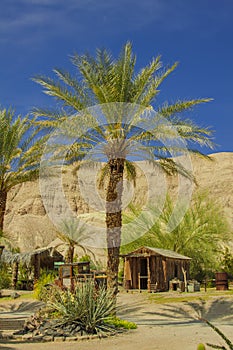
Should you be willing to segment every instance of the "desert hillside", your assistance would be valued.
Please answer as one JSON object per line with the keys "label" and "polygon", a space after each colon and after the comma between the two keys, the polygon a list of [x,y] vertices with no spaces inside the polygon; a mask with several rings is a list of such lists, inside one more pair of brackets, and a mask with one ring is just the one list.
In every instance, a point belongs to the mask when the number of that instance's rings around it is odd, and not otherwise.
{"label": "desert hillside", "polygon": [[[5,230],[11,233],[22,251],[30,250],[36,247],[47,246],[56,236],[54,227],[47,215],[41,198],[38,181],[34,181],[18,186],[11,191],[8,197],[7,210],[5,221]],[[212,161],[201,159],[196,157],[192,157],[192,162],[193,172],[198,183],[194,187],[194,191],[207,189],[212,197],[217,199],[222,206],[233,230],[233,187],[232,183],[233,167],[233,153],[229,152],[217,153],[210,155]],[[79,214],[87,214],[95,226],[95,215],[96,211],[104,212],[104,206],[101,200],[105,196],[96,189],[95,180],[88,169],[83,169],[81,181],[74,175],[71,168],[68,168],[63,175],[62,182],[62,188],[70,210]],[[130,188],[129,193],[125,195],[125,201],[127,204],[127,196],[131,196],[136,203],[143,204],[145,200],[150,186],[151,195],[157,196],[165,190],[170,192],[174,196],[177,191],[177,187],[178,181],[176,177],[165,179],[160,170],[156,172],[150,170],[145,163],[142,169],[146,169],[145,173],[139,171],[135,189]],[[58,215],[68,208],[57,197],[56,184],[48,182],[46,192],[46,200],[50,202]],[[188,189],[190,185],[188,181],[184,187],[184,191]]]}

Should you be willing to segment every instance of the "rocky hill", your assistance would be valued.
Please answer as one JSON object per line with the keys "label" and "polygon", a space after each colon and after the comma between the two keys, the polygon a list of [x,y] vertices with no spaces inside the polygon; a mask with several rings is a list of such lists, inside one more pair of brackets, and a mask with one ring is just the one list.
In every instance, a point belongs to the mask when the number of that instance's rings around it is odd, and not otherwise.
{"label": "rocky hill", "polygon": [[[5,230],[9,232],[13,235],[17,245],[24,251],[47,245],[56,238],[55,229],[46,212],[40,193],[38,181],[26,183],[16,187],[9,193],[7,207],[5,222]],[[69,167],[62,176],[62,190],[65,196],[62,201],[57,191],[55,182],[48,182],[45,197],[46,203],[55,208],[56,215],[64,214],[68,210],[86,216],[95,226],[96,212],[104,213],[104,193],[100,191],[96,188],[96,179],[88,169],[83,169],[81,178],[72,172],[73,168]],[[212,197],[217,199],[222,206],[233,230],[233,187],[232,183],[233,173],[233,153],[229,152],[217,153],[210,155],[211,161],[194,157],[192,157],[192,162],[193,172],[198,184],[194,186],[194,191],[207,189]],[[136,203],[141,205],[147,200],[148,188],[150,188],[150,195],[158,196],[168,190],[174,197],[180,185],[177,176],[168,178],[161,174],[160,168],[156,171],[152,170],[144,162],[143,171],[139,170],[135,189],[127,183],[125,187],[127,188],[124,194],[125,207],[128,201],[132,200]],[[190,187],[190,182],[185,182],[183,191],[188,191]],[[63,204],[65,198],[66,205]]]}

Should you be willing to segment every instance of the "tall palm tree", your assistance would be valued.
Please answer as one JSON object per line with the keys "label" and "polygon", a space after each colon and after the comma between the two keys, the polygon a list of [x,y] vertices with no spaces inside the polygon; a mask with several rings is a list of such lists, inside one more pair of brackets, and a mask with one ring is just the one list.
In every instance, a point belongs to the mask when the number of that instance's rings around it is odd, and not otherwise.
{"label": "tall palm tree", "polygon": [[[103,144],[102,151],[106,159],[106,165],[103,171],[108,177],[108,184],[106,194],[106,225],[108,260],[107,265],[108,285],[116,295],[118,274],[119,256],[121,242],[123,177],[127,172],[132,178],[136,176],[135,168],[128,155],[135,151],[150,159],[161,160],[160,164],[168,172],[180,171],[187,174],[170,155],[171,147],[162,145],[155,142],[161,139],[161,134],[172,139],[171,129],[162,127],[157,118],[173,125],[176,133],[184,140],[189,141],[194,144],[211,145],[210,137],[211,133],[208,129],[200,128],[188,120],[183,120],[178,116],[184,111],[189,110],[196,105],[210,101],[208,98],[179,101],[172,104],[166,103],[156,108],[156,98],[159,92],[159,87],[166,77],[177,67],[177,63],[163,70],[160,56],[152,59],[151,63],[138,72],[135,67],[136,57],[132,51],[132,45],[128,42],[124,46],[118,58],[114,59],[106,50],[97,50],[96,57],[75,54],[72,58],[72,62],[78,71],[78,76],[73,76],[65,70],[53,69],[57,79],[53,79],[43,76],[38,76],[33,79],[42,86],[46,94],[52,96],[60,102],[61,110],[52,111],[39,109],[34,109],[34,114],[38,119],[41,126],[50,130],[61,125],[62,121],[68,119],[72,120],[71,115],[80,113],[80,126],[71,127],[73,133],[89,123],[89,132],[78,139],[77,145],[72,145],[69,155],[69,160],[81,159],[99,143]],[[86,112],[85,108],[99,104],[107,121],[101,127],[93,122],[94,118],[89,117],[90,111]],[[130,104],[138,107],[131,121],[123,118],[124,110],[122,104]],[[140,127],[140,114],[147,115],[147,111],[150,115],[148,119],[145,115],[145,119],[150,126],[149,132]],[[152,104],[155,108],[157,114],[150,114]],[[190,145],[189,150],[198,153],[195,148]],[[142,148],[135,146],[139,141]],[[135,126],[139,122],[139,127]]]}
{"label": "tall palm tree", "polygon": [[15,117],[13,110],[2,109],[0,112],[0,231],[3,231],[5,211],[6,209],[7,195],[11,188],[19,184],[35,179],[38,175],[39,161],[42,150],[41,146],[42,144],[42,140],[36,140],[35,138],[38,131],[37,127],[33,126],[33,122],[27,117],[22,118],[19,116]]}

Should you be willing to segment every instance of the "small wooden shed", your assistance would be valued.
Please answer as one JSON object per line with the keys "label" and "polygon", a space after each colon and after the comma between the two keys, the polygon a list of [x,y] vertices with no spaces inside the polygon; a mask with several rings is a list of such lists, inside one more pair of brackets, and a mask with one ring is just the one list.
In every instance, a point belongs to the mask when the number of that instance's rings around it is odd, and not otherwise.
{"label": "small wooden shed", "polygon": [[39,248],[33,251],[24,253],[13,253],[5,249],[3,251],[0,257],[0,261],[12,265],[12,284],[15,289],[18,279],[18,272],[20,263],[24,264],[27,266],[33,266],[34,278],[34,284],[40,276],[40,272],[41,268],[54,269],[54,262],[63,261],[63,256],[55,249],[51,247],[45,247],[43,248]]}
{"label": "small wooden shed", "polygon": [[145,246],[126,254],[120,256],[124,258],[124,284],[126,289],[142,289],[152,291],[167,291],[172,280],[174,281],[184,281],[184,271],[188,280],[189,276],[190,258],[179,254],[173,251],[157,248],[147,247]]}

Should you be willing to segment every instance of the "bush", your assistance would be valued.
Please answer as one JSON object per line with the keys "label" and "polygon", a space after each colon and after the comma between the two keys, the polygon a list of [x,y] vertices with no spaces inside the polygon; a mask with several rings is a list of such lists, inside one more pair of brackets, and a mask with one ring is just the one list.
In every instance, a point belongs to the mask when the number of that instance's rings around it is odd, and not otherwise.
{"label": "bush", "polygon": [[90,280],[80,285],[76,288],[74,293],[72,293],[68,290],[64,291],[56,289],[55,297],[51,295],[48,305],[50,308],[52,313],[56,312],[56,314],[60,316],[59,322],[64,325],[73,323],[79,325],[79,327],[87,333],[94,334],[98,333],[101,330],[110,330],[113,328],[104,322],[111,318],[111,316],[115,309],[114,299],[109,291],[102,287],[96,290],[94,282]]}
{"label": "bush", "polygon": [[1,266],[0,269],[0,289],[9,288],[11,287],[11,280],[6,267]]}
{"label": "bush", "polygon": [[90,256],[86,254],[87,255],[83,255],[80,259],[79,257],[79,262],[87,262],[87,261],[91,262],[91,260]]}
{"label": "bush", "polygon": [[43,272],[37,282],[34,289],[34,294],[37,299],[47,302],[48,299],[50,294],[48,293],[48,289],[51,288],[51,284],[55,283],[54,282],[55,277],[55,273],[53,272]]}
{"label": "bush", "polygon": [[136,329],[137,327],[137,326],[134,322],[130,322],[126,320],[121,319],[117,317],[115,317],[108,319],[106,322],[106,324],[113,326],[117,328],[132,329]]}

